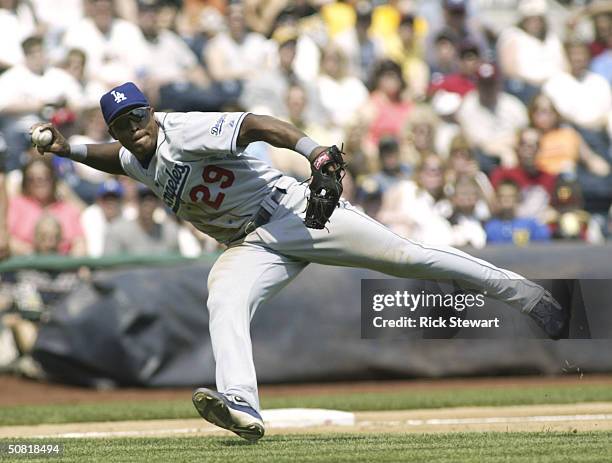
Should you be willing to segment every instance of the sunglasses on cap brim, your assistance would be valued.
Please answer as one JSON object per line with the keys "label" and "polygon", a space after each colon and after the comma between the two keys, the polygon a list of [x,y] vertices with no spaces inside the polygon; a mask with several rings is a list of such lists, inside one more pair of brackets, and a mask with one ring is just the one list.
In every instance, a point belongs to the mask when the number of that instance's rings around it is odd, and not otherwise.
{"label": "sunglasses on cap brim", "polygon": [[150,109],[149,105],[144,107],[138,107],[133,109],[118,117],[110,123],[109,128],[115,131],[126,131],[132,128],[132,122],[136,124],[140,128],[144,128],[148,124],[150,117]]}

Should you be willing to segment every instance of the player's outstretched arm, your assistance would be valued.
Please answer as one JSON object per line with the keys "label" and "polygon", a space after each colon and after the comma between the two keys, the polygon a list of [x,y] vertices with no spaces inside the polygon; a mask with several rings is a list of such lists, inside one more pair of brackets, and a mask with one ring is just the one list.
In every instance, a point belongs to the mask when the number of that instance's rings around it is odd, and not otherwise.
{"label": "player's outstretched arm", "polygon": [[[289,149],[296,151],[296,146],[301,139],[308,138],[306,134],[293,125],[270,116],[249,114],[244,119],[241,126],[237,142],[238,146],[244,146],[257,141],[264,141],[276,147]],[[313,146],[307,156],[311,162],[319,154],[327,148],[325,146]]]}
{"label": "player's outstretched arm", "polygon": [[262,116],[249,114],[244,118],[238,138],[238,146],[244,146],[256,141],[263,141],[277,147],[291,149],[307,157],[311,164],[312,177],[309,184],[310,194],[308,200],[304,223],[308,228],[317,229],[323,229],[338,205],[343,191],[342,180],[346,164],[343,159],[341,150],[336,146],[326,147],[318,144],[296,127],[292,125],[269,116]]}
{"label": "player's outstretched arm", "polygon": [[37,146],[37,150],[41,155],[45,153],[52,153],[59,156],[69,158],[87,165],[96,169],[102,171],[112,174],[125,175],[119,159],[119,152],[122,145],[118,142],[94,144],[86,144],[86,156],[84,152],[78,152],[67,141],[58,129],[49,123],[39,123],[32,126],[29,133],[33,135],[34,130],[38,128],[51,131],[53,136],[51,144],[40,146],[33,136],[33,143]]}

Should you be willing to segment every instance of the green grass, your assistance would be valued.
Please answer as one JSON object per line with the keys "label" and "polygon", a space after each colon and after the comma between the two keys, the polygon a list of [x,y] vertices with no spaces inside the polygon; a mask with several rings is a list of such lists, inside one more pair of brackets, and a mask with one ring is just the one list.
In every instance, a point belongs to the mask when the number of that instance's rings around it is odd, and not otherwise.
{"label": "green grass", "polygon": [[[294,407],[325,408],[352,411],[379,410],[395,410],[468,406],[490,406],[570,403],[604,401],[612,401],[612,386],[591,384],[538,387],[532,386],[517,386],[502,388],[490,388],[484,387],[464,389],[406,390],[382,393],[335,393],[326,395],[263,397],[262,408],[283,408]],[[21,425],[53,423],[179,418],[194,418],[198,416],[191,403],[191,397],[187,393],[184,400],[115,402],[103,403],[0,407],[0,425]]]}
{"label": "green grass", "polygon": [[[63,458],[50,461],[75,462],[91,461],[158,462],[196,461],[210,463],[221,462],[326,463],[349,462],[438,462],[471,463],[482,462],[493,463],[510,462],[514,463],[601,462],[609,461],[612,454],[612,432],[588,432],[575,434],[548,432],[531,433],[463,433],[441,434],[374,434],[300,435],[270,436],[255,444],[250,444],[237,438],[217,437],[150,438],[48,440],[43,442],[62,442],[64,446]],[[0,440],[0,445],[16,441]]]}

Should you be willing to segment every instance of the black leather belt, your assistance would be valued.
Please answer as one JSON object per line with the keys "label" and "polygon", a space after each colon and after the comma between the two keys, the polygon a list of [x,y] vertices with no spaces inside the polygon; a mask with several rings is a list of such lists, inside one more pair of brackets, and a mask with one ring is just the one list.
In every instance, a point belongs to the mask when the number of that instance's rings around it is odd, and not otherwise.
{"label": "black leather belt", "polygon": [[239,231],[236,236],[232,237],[228,242],[231,243],[242,240],[245,237],[259,227],[268,223],[277,206],[278,206],[283,197],[286,193],[286,190],[278,188],[274,188],[273,192],[264,199],[260,208],[246,223]]}

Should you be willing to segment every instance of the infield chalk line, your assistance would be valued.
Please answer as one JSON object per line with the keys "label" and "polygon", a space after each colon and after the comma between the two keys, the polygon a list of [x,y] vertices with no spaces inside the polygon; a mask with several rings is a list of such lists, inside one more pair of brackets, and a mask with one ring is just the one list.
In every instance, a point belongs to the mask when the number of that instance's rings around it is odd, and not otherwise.
{"label": "infield chalk line", "polygon": [[[585,421],[612,421],[612,414],[582,414],[580,415],[547,415],[535,416],[470,418],[428,419],[414,419],[390,421],[382,420],[369,420],[359,421],[355,423],[358,427],[383,426],[399,426],[404,425],[416,427],[421,426],[435,426],[473,424],[500,424],[523,423],[535,423]],[[123,437],[138,437],[164,435],[212,433],[220,431],[218,427],[192,427],[185,428],[145,430],[96,432],[76,432],[30,436],[34,438],[100,438]],[[273,423],[265,423],[270,428],[284,428]],[[320,424],[312,426],[313,428],[321,426]]]}
{"label": "infield chalk line", "polygon": [[612,420],[612,414],[587,414],[583,415],[545,415],[539,416],[505,417],[467,418],[429,419],[419,420],[421,419],[415,419],[388,421],[384,420],[362,421],[358,422],[359,425],[366,426],[395,425],[421,426],[440,425],[485,424],[508,424],[513,423],[552,422],[579,421],[605,421]]}

